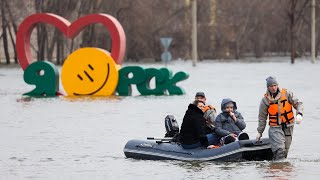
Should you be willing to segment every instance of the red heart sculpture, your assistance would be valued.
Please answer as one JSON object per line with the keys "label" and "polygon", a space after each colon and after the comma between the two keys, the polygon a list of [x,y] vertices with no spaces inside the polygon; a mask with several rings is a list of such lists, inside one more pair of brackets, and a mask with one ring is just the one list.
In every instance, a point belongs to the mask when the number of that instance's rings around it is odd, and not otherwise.
{"label": "red heart sculpture", "polygon": [[109,15],[105,14],[93,14],[82,17],[77,20],[71,24],[69,21],[57,15],[48,13],[43,13],[39,14],[35,14],[27,17],[20,25],[17,33],[16,42],[17,53],[20,65],[24,71],[33,61],[32,55],[30,47],[30,40],[31,34],[33,30],[38,23],[47,23],[52,25],[59,29],[66,37],[71,38],[75,37],[79,32],[87,26],[91,24],[100,23],[108,30],[111,36],[112,44],[111,51],[111,55],[117,64],[121,64],[124,57],[126,46],[126,39],[124,31],[120,23],[113,17]]}

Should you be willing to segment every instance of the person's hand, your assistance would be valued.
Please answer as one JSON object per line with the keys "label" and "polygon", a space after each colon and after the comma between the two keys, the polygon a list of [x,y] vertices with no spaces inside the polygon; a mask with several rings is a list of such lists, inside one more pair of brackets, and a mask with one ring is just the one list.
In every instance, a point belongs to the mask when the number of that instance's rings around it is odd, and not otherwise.
{"label": "person's hand", "polygon": [[301,114],[298,114],[296,117],[295,123],[298,124],[300,124],[302,122],[303,118]]}
{"label": "person's hand", "polygon": [[229,136],[231,136],[236,139],[237,135],[233,133],[229,134]]}
{"label": "person's hand", "polygon": [[209,149],[219,148],[219,146],[214,145],[210,145],[206,148]]}
{"label": "person's hand", "polygon": [[214,130],[216,128],[214,124],[208,121],[206,121],[208,127],[212,130]]}
{"label": "person's hand", "polygon": [[256,136],[256,142],[260,141],[260,140],[262,136],[262,134],[258,132],[258,134]]}
{"label": "person's hand", "polygon": [[234,112],[230,111],[229,114],[234,121],[235,121],[236,123],[237,119],[235,115]]}

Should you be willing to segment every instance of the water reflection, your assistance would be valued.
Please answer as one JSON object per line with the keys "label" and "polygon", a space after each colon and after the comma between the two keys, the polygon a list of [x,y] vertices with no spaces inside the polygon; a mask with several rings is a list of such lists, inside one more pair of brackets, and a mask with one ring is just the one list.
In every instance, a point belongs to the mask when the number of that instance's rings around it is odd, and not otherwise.
{"label": "water reflection", "polygon": [[23,97],[16,100],[18,102],[29,102],[33,100],[33,98],[31,97]]}
{"label": "water reflection", "polygon": [[28,159],[24,157],[12,157],[8,159],[12,160],[17,161],[19,162],[22,162]]}
{"label": "water reflection", "polygon": [[31,97],[27,96],[23,96],[20,98],[16,99],[16,102],[28,102],[36,100],[40,100],[47,99],[51,100],[56,99],[64,100],[70,102],[78,102],[85,101],[83,102],[97,101],[101,101],[112,102],[120,100],[124,98],[120,96],[83,96],[58,96],[54,97],[38,96]]}
{"label": "water reflection", "polygon": [[118,101],[122,99],[122,97],[118,96],[106,96],[108,97],[104,96],[67,96],[63,97],[60,97],[67,101],[71,102],[88,101],[104,101],[108,102],[111,101],[115,102],[113,101]]}
{"label": "water reflection", "polygon": [[252,164],[252,162],[224,162],[218,161],[200,162],[195,161],[193,162],[186,162],[182,161],[181,163],[180,161],[177,163],[173,163],[175,164],[189,171],[191,171],[190,170],[194,172],[203,171],[210,169],[216,171],[221,172],[225,171],[226,172],[232,172],[232,171],[248,165],[248,164]]}
{"label": "water reflection", "polygon": [[264,177],[268,178],[284,180],[291,179],[295,176],[295,167],[292,163],[285,160],[283,161],[274,161],[268,162],[264,165],[260,167],[260,168],[264,169],[265,175]]}
{"label": "water reflection", "polygon": [[197,171],[201,171],[202,170],[207,166],[208,166],[209,163],[205,162],[196,162],[198,161],[188,162],[178,161],[178,163],[175,163],[179,166],[187,170]]}

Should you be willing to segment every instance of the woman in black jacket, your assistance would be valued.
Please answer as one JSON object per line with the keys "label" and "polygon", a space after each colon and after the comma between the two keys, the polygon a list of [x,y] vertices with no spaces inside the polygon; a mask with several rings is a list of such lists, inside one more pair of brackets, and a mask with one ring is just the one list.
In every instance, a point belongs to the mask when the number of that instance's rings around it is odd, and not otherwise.
{"label": "woman in black jacket", "polygon": [[203,116],[204,114],[202,110],[204,106],[204,102],[197,100],[196,100],[191,104],[189,105],[182,122],[180,133],[180,141],[183,148],[187,149],[191,149],[199,147],[203,145],[207,146],[207,142],[206,133],[207,129],[206,120]]}

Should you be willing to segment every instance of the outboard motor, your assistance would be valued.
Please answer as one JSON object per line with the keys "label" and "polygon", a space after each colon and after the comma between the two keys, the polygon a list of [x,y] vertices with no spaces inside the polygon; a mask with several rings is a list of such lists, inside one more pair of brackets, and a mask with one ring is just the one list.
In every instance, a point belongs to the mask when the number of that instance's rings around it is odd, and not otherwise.
{"label": "outboard motor", "polygon": [[165,124],[166,132],[165,137],[170,137],[177,138],[177,137],[179,133],[179,126],[177,121],[173,115],[167,115],[165,118]]}

